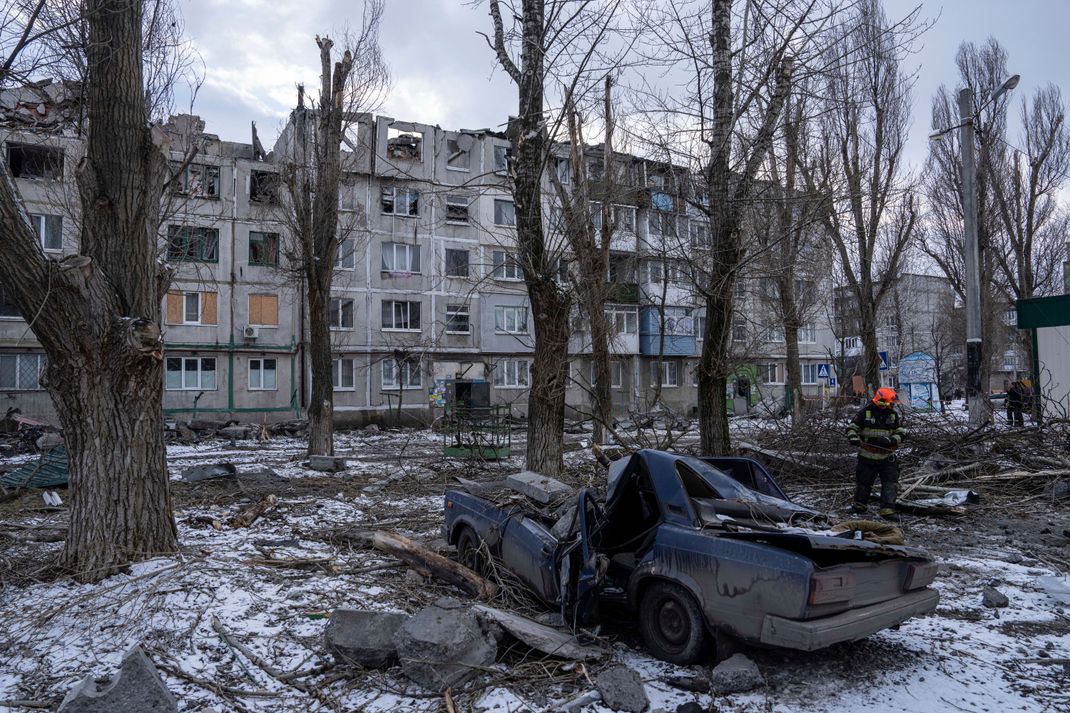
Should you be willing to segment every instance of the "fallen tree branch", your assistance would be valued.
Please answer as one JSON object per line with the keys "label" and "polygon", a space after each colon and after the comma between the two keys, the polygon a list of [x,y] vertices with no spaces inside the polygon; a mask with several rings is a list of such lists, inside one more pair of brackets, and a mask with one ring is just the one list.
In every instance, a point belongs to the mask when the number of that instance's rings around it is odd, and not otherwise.
{"label": "fallen tree branch", "polygon": [[230,526],[236,528],[241,528],[248,527],[265,513],[273,509],[277,506],[278,500],[274,494],[268,494],[258,502],[233,516],[229,521]]}
{"label": "fallen tree branch", "polygon": [[399,534],[381,530],[373,533],[371,540],[372,544],[376,549],[402,560],[418,573],[436,577],[456,586],[472,596],[485,600],[492,598],[497,591],[497,586],[464,566],[432,551]]}

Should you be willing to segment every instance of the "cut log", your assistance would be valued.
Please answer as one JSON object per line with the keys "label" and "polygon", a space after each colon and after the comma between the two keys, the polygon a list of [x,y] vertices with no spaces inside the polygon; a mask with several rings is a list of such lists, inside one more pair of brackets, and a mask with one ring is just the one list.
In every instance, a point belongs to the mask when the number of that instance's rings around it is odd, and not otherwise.
{"label": "cut log", "polygon": [[273,494],[268,494],[255,504],[241,511],[230,519],[229,523],[231,527],[238,528],[248,527],[265,513],[275,508],[278,502],[277,497]]}
{"label": "cut log", "polygon": [[426,548],[397,533],[385,531],[376,531],[372,536],[372,544],[376,549],[402,560],[417,572],[426,576],[433,576],[456,586],[472,596],[482,600],[490,599],[497,591],[497,586],[466,567]]}

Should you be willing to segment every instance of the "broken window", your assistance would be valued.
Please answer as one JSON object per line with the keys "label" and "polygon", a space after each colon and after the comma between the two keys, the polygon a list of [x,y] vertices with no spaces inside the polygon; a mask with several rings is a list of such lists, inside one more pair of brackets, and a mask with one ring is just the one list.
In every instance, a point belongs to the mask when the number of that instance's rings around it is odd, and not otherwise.
{"label": "broken window", "polygon": [[514,151],[511,146],[501,145],[497,145],[493,147],[494,169],[495,173],[501,173],[505,174],[509,172],[509,163]]}
{"label": "broken window", "polygon": [[515,209],[513,201],[494,199],[494,221],[496,225],[503,226],[515,226]]}
{"label": "broken window", "polygon": [[169,291],[166,296],[165,311],[165,319],[167,324],[212,325],[217,324],[217,307],[218,297],[216,292],[178,291]]}
{"label": "broken window", "polygon": [[165,376],[165,389],[170,390],[214,390],[216,386],[216,358],[200,358],[168,357],[166,361]]}
{"label": "broken window", "polygon": [[332,361],[332,384],[334,390],[353,390],[355,387],[355,369],[356,361],[351,358],[341,358]]}
{"label": "broken window", "polygon": [[420,317],[421,303],[405,301],[384,300],[382,304],[382,330],[395,330],[418,331],[421,327]]}
{"label": "broken window", "polygon": [[465,278],[469,276],[469,251],[460,249],[451,249],[447,248],[445,251],[445,274],[449,277],[460,277]]}
{"label": "broken window", "polygon": [[62,248],[62,234],[63,218],[59,215],[48,215],[30,214],[31,222],[40,239],[42,247],[45,251],[60,251]]}
{"label": "broken window", "polygon": [[249,390],[277,390],[277,360],[273,358],[254,358],[249,360],[248,387]]}
{"label": "broken window", "polygon": [[0,284],[0,318],[22,318],[21,312],[11,299],[10,292],[6,290]]}
{"label": "broken window", "polygon": [[470,313],[468,304],[462,304],[460,305],[447,305],[446,310],[446,324],[445,329],[447,333],[464,334],[470,334]]}
{"label": "broken window", "polygon": [[381,191],[381,205],[382,213],[397,216],[414,217],[419,215],[419,193],[416,189],[391,186],[382,186]]}
{"label": "broken window", "polygon": [[12,176],[16,178],[61,180],[63,175],[64,154],[63,149],[45,146],[15,143],[7,143],[7,161]]}
{"label": "broken window", "polygon": [[339,210],[357,210],[359,204],[358,181],[358,174],[351,172],[344,172],[340,180],[339,193]]}
{"label": "broken window", "polygon": [[355,269],[356,261],[356,243],[355,239],[349,238],[349,239],[340,240],[335,262],[335,267],[341,269]]}
{"label": "broken window", "polygon": [[422,384],[422,376],[419,359],[415,357],[407,357],[400,360],[394,359],[387,359],[382,362],[382,375],[381,384],[383,389],[411,389],[420,388]]}
{"label": "broken window", "polygon": [[494,279],[503,280],[523,280],[523,272],[514,254],[503,251],[493,251],[492,255],[493,263],[493,275]]}
{"label": "broken window", "polygon": [[[219,190],[220,168],[216,166],[189,164],[179,172],[176,179],[172,185],[175,193],[199,198],[215,199],[219,197]],[[173,170],[178,171],[182,164],[173,164]]]}
{"label": "broken window", "polygon": [[446,197],[446,218],[447,222],[469,224],[469,210],[470,200],[468,196],[461,194],[448,194]]}
{"label": "broken window", "polygon": [[40,375],[45,363],[45,358],[43,354],[9,354],[0,356],[0,389],[15,390],[41,390]]}
{"label": "broken window", "polygon": [[218,230],[214,228],[170,225],[168,229],[168,242],[167,255],[168,259],[179,261],[218,262]]}
{"label": "broken window", "polygon": [[384,272],[409,274],[421,272],[420,246],[409,244],[387,242],[382,245],[382,265],[380,269]]}
{"label": "broken window", "polygon": [[471,156],[470,152],[472,144],[472,137],[465,135],[461,135],[454,139],[447,139],[447,168],[451,170],[466,171],[470,169]]}
{"label": "broken window", "polygon": [[330,302],[329,310],[330,328],[335,329],[352,329],[354,325],[354,299],[333,298]]}
{"label": "broken window", "polygon": [[279,299],[277,294],[249,294],[249,325],[272,327],[277,327],[279,323]]}
{"label": "broken window", "polygon": [[587,162],[587,177],[589,181],[596,182],[602,181],[604,176],[604,166],[602,160],[592,160]]}
{"label": "broken window", "polygon": [[252,171],[250,178],[250,189],[249,191],[250,201],[260,203],[274,204],[278,202],[279,190],[279,177],[277,173],[265,171]]}
{"label": "broken window", "polygon": [[253,231],[249,232],[249,265],[255,265],[278,266],[279,238],[278,233],[268,233]]}
{"label": "broken window", "polygon": [[412,130],[405,130],[389,127],[387,141],[387,157],[415,161],[422,161],[422,145],[423,133]]}

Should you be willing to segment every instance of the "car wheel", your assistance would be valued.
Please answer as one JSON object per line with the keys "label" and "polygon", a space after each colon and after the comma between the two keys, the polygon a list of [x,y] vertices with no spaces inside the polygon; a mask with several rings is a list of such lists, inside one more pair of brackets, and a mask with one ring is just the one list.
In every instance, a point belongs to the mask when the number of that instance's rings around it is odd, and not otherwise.
{"label": "car wheel", "polygon": [[489,569],[487,565],[483,542],[470,526],[463,526],[458,536],[457,545],[458,559],[460,563],[482,576],[486,575]]}
{"label": "car wheel", "polygon": [[639,609],[639,626],[641,635],[648,650],[659,659],[681,665],[688,665],[696,662],[703,654],[706,635],[704,619],[698,606],[688,592],[680,586],[667,582],[657,581],[644,590]]}

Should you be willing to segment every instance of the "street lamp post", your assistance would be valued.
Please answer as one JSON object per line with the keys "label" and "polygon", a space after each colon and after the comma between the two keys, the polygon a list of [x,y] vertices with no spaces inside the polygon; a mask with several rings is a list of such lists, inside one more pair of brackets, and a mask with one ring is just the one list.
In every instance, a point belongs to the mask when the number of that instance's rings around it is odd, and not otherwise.
{"label": "street lamp post", "polygon": [[[966,392],[970,426],[978,428],[989,419],[989,405],[984,396],[981,380],[982,366],[982,332],[979,246],[977,227],[975,141],[975,117],[972,88],[966,87],[958,94],[959,125],[932,134],[929,139],[940,140],[955,128],[959,128],[962,156],[962,180],[964,223],[964,251],[966,318]],[[1016,86],[1020,79],[1020,75],[1013,75],[991,94],[982,108]]]}

